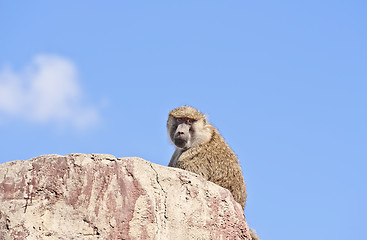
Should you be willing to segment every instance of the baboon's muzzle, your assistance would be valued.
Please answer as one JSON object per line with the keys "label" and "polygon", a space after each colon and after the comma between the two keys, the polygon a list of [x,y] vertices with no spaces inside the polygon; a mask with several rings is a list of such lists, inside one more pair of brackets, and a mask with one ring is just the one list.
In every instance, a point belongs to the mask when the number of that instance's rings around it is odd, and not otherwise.
{"label": "baboon's muzzle", "polygon": [[190,126],[187,124],[183,123],[178,125],[176,131],[174,135],[174,142],[176,146],[180,148],[184,148],[189,139],[190,135],[189,129],[190,131]]}

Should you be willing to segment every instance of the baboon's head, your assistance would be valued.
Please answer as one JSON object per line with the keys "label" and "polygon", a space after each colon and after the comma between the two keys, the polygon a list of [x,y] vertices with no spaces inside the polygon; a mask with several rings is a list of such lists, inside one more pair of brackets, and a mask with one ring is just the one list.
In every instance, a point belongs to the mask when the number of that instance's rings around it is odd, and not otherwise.
{"label": "baboon's head", "polygon": [[167,123],[167,128],[168,134],[172,142],[179,148],[183,149],[187,149],[193,146],[209,141],[212,134],[213,128],[206,120],[206,116],[197,110],[191,107],[187,106],[183,106],[173,110],[169,113],[169,117]]}

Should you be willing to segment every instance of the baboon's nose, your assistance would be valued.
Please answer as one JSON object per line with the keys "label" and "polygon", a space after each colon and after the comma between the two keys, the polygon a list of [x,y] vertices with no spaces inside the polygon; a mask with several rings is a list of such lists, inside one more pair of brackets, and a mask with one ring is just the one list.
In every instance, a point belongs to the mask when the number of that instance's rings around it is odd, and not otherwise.
{"label": "baboon's nose", "polygon": [[178,135],[184,135],[184,132],[178,132]]}

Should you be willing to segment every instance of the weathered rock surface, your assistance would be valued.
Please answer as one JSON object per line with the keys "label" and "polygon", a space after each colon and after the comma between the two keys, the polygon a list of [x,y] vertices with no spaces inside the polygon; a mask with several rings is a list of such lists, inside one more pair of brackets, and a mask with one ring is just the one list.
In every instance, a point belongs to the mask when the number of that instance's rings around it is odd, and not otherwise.
{"label": "weathered rock surface", "polygon": [[27,239],[165,239],[250,239],[248,228],[240,205],[235,202],[230,192],[190,172],[157,165],[139,158],[116,158],[110,155],[94,154],[70,154],[65,156],[55,155],[42,156],[26,161],[16,161],[0,164],[0,240]]}

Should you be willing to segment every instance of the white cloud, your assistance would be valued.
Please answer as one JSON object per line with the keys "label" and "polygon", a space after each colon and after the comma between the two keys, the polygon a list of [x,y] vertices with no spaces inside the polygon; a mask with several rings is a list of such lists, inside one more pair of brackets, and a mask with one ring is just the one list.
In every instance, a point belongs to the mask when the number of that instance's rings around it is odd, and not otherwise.
{"label": "white cloud", "polygon": [[78,80],[77,70],[75,66],[72,62],[65,58],[53,55],[37,55],[33,61],[20,72],[15,72],[9,67],[4,67],[0,72],[0,113],[6,116],[20,117],[29,121],[41,123],[55,123],[65,125],[72,125],[79,129],[87,128],[97,123],[100,118],[97,109],[91,106],[87,106],[83,101],[83,95]]}

